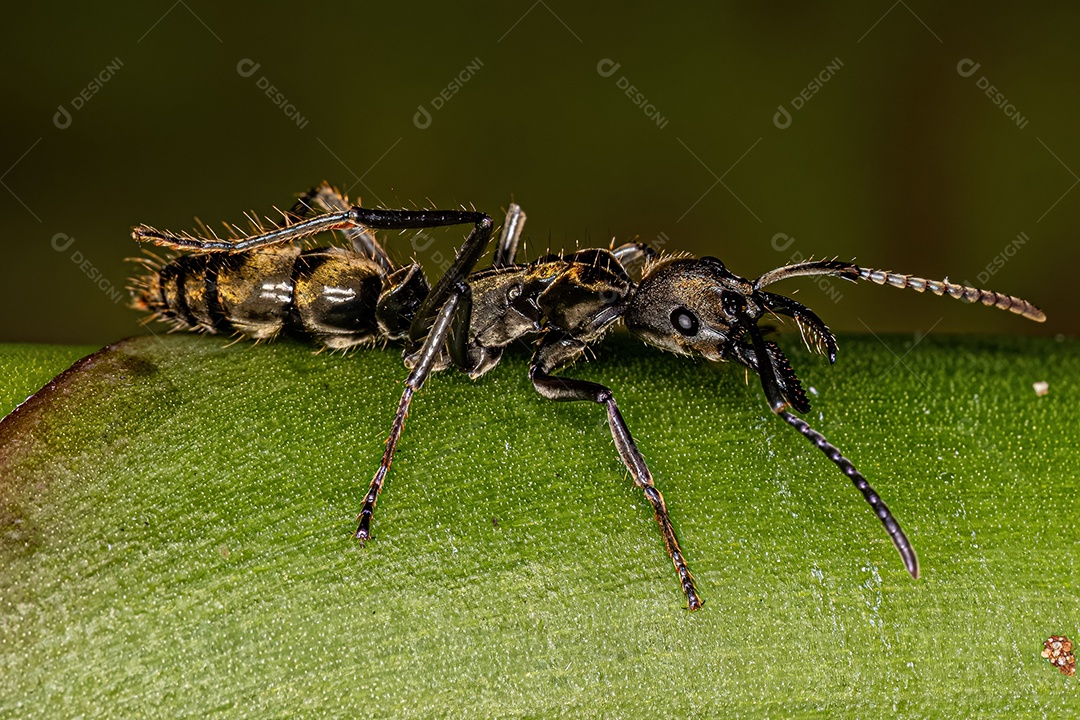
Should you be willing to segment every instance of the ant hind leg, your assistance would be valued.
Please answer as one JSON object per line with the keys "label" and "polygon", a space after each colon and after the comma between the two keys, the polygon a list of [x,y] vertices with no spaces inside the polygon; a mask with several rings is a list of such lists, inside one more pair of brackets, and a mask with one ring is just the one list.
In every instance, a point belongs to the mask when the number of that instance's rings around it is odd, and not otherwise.
{"label": "ant hind leg", "polygon": [[[284,226],[295,220],[302,220],[313,215],[318,211],[327,212],[339,212],[349,210],[351,206],[347,197],[325,182],[299,196],[296,202],[285,215]],[[396,269],[392,261],[378,242],[371,229],[363,226],[343,229],[336,231],[347,240],[354,251],[377,262],[389,274]]]}
{"label": "ant hind leg", "polygon": [[417,356],[415,365],[407,379],[385,446],[381,463],[370,484],[362,509],[357,518],[359,525],[353,536],[362,543],[370,538],[370,525],[375,505],[393,460],[397,443],[401,435],[414,393],[421,389],[443,350],[465,286],[461,284],[454,291],[440,310],[430,331]]}

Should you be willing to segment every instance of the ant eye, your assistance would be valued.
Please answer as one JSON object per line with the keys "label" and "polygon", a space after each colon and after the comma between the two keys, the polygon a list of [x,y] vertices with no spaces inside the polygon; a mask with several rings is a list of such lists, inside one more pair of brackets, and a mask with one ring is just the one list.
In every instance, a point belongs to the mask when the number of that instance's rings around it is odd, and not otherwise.
{"label": "ant eye", "polygon": [[673,327],[681,334],[688,337],[696,335],[699,329],[699,322],[697,317],[691,312],[683,307],[679,307],[672,311],[670,318]]}

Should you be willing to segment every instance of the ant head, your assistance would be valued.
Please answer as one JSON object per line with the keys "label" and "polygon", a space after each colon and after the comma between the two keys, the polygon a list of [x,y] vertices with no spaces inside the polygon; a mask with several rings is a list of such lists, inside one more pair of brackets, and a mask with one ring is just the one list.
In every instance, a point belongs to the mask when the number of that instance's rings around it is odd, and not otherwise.
{"label": "ant head", "polygon": [[713,257],[693,258],[677,257],[660,261],[648,267],[624,314],[624,321],[631,333],[648,344],[679,354],[699,353],[707,359],[717,361],[727,359],[732,345],[740,340],[750,324],[754,324],[763,312],[751,282],[728,271],[721,261]]}

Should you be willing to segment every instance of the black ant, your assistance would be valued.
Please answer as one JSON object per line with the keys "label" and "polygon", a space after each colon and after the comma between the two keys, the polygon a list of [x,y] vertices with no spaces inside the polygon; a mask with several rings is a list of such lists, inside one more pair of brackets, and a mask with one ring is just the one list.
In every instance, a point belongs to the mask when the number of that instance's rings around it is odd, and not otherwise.
{"label": "black ant", "polygon": [[[382,457],[359,514],[355,538],[368,541],[372,516],[413,397],[431,373],[453,366],[476,379],[497,365],[507,344],[526,336],[538,335],[528,374],[538,392],[549,400],[586,400],[604,406],[619,456],[650,503],[691,611],[703,605],[672,528],[665,502],[618,409],[612,390],[602,385],[555,374],[577,360],[620,320],[642,342],[674,353],[740,363],[759,376],[770,409],[822,451],[855,484],[886,529],[912,578],[920,575],[916,553],[888,507],[849,460],[795,412],[806,413],[811,406],[787,358],[776,343],[766,339],[757,323],[769,314],[792,317],[813,349],[835,362],[836,337],[813,311],[792,299],[764,290],[778,281],[803,276],[833,276],[932,293],[1001,308],[1042,323],[1045,314],[1027,301],[991,291],[872,269],[841,261],[809,261],[777,268],[751,281],[732,273],[716,257],[655,257],[643,243],[629,243],[612,249],[590,248],[516,264],[517,246],[526,215],[511,204],[489,269],[473,270],[487,249],[494,225],[489,215],[474,211],[368,209],[350,205],[345,197],[325,184],[302,196],[280,225],[213,239],[160,232],[144,225],[134,228],[133,238],[192,253],[166,261],[143,260],[151,273],[134,281],[134,306],[179,327],[208,332],[234,332],[260,341],[285,332],[337,350],[388,340],[405,341],[404,359],[409,373]],[[373,229],[402,230],[471,224],[473,228],[450,267],[431,289],[417,263],[397,268],[374,237]],[[342,233],[352,246],[302,249],[296,243],[328,230]],[[640,280],[633,280],[627,268],[643,263]]]}

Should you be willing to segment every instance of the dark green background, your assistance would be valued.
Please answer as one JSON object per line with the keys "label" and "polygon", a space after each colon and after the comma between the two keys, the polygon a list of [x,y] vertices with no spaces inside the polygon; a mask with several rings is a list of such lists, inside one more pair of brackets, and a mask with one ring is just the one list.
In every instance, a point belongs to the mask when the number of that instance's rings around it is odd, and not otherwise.
{"label": "dark green background", "polygon": [[[102,343],[137,332],[137,316],[96,286],[71,258],[76,251],[114,287],[126,284],[130,226],[142,222],[177,230],[193,228],[193,219],[241,222],[245,209],[266,213],[324,178],[372,205],[473,206],[496,215],[513,198],[529,212],[529,251],[666,236],[666,248],[719,255],[736,272],[752,276],[787,261],[792,253],[856,259],[871,266],[972,282],[1022,231],[1029,239],[987,284],[1031,299],[1047,311],[1051,321],[1040,327],[1002,313],[882,289],[836,284],[837,303],[806,281],[801,296],[838,330],[1077,332],[1071,296],[1077,259],[1079,151],[1076,38],[1080,10],[884,1],[853,4],[581,4],[555,0],[476,4],[424,3],[406,5],[164,2],[23,6],[3,24],[0,89],[7,109],[0,145],[5,260],[0,340]],[[781,131],[772,117],[832,62],[843,64]],[[261,77],[277,87],[307,122],[301,130],[257,87]],[[81,109],[72,110],[72,99],[117,58],[123,65]],[[997,87],[1027,122],[1020,128],[977,87],[981,76]],[[667,121],[661,129],[617,87],[625,76]],[[440,110],[431,102],[470,62],[482,66]],[[431,267],[433,252],[449,253],[464,230],[414,254]],[[420,104],[432,111],[431,127],[420,129],[412,122]],[[71,126],[60,130],[52,120],[62,104],[71,112]],[[784,253],[772,247],[777,232],[796,239]],[[970,78],[956,71],[965,57],[981,65]],[[610,78],[596,71],[604,58],[621,64]],[[64,252],[52,249],[58,232],[76,240]],[[244,58],[260,64],[251,78],[236,71]],[[403,238],[397,257],[415,252]]]}

